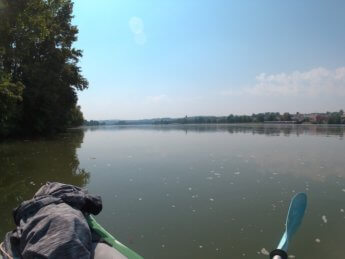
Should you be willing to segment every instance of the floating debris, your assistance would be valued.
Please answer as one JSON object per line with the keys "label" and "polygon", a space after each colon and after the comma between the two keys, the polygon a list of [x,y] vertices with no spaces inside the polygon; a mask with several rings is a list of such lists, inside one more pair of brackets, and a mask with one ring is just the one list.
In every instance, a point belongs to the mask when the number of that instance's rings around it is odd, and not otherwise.
{"label": "floating debris", "polygon": [[32,181],[29,183],[34,186],[37,185]]}
{"label": "floating debris", "polygon": [[202,248],[204,247],[201,245],[199,245],[200,250]]}
{"label": "floating debris", "polygon": [[235,175],[239,175],[241,173],[238,171],[233,174]]}
{"label": "floating debris", "polygon": [[139,201],[142,201],[142,198],[138,198]]}
{"label": "floating debris", "polygon": [[260,252],[261,252],[261,254],[265,255],[269,255],[269,252],[264,248],[262,248]]}
{"label": "floating debris", "polygon": [[323,215],[322,218],[323,222],[326,224],[328,221],[325,215]]}
{"label": "floating debris", "polygon": [[192,191],[192,187],[189,187],[188,190],[191,191]]}
{"label": "floating debris", "polygon": [[175,205],[171,205],[172,209],[173,208],[177,207]]}
{"label": "floating debris", "polygon": [[207,180],[213,180],[213,177],[206,177]]}
{"label": "floating debris", "polygon": [[288,258],[296,258],[296,256],[294,255],[289,255]]}
{"label": "floating debris", "polygon": [[316,243],[320,243],[322,241],[318,238],[316,238],[315,241]]}
{"label": "floating debris", "polygon": [[165,244],[162,244],[161,247],[164,248],[165,248]]}
{"label": "floating debris", "polygon": [[344,213],[344,209],[340,209],[340,212]]}
{"label": "floating debris", "polygon": [[212,202],[216,201],[212,198],[208,199]]}

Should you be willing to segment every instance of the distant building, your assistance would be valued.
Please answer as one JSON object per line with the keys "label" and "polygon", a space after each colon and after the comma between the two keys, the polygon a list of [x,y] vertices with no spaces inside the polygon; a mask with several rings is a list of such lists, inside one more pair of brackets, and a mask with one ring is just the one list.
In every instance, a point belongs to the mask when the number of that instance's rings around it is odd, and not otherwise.
{"label": "distant building", "polygon": [[341,117],[341,122],[344,123],[345,123],[345,114],[342,114]]}
{"label": "distant building", "polygon": [[329,116],[325,113],[311,113],[307,114],[296,114],[292,115],[292,120],[293,120],[299,123],[303,122],[318,123],[326,123],[328,120]]}
{"label": "distant building", "polygon": [[291,117],[292,120],[299,123],[300,122],[304,121],[305,119],[304,115],[299,113],[295,113],[297,114],[293,114]]}

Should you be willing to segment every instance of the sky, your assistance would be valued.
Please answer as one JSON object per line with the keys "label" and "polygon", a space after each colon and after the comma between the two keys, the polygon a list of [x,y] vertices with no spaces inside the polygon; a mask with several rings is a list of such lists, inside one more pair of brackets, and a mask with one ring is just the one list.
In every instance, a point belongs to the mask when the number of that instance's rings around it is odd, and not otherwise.
{"label": "sky", "polygon": [[345,0],[291,0],[287,1],[265,0],[110,0],[74,0],[74,24],[79,27],[79,35],[75,47],[83,50],[83,57],[80,62],[82,73],[89,81],[89,89],[78,93],[80,105],[86,119],[135,119],[208,115],[249,114],[263,112],[314,112],[337,111],[345,108]]}

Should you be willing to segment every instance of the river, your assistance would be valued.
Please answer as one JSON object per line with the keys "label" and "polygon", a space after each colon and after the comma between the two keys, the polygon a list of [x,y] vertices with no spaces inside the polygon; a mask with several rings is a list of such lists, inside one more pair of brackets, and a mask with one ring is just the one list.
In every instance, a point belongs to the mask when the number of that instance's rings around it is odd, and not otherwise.
{"label": "river", "polygon": [[43,139],[13,140],[0,143],[0,236],[14,228],[11,212],[21,201],[31,198],[40,186],[48,181],[59,181],[85,187],[92,193],[102,195],[104,209],[96,219],[122,242],[146,258],[160,259],[187,258],[269,258],[265,254],[276,246],[283,232],[286,215],[291,197],[298,192],[306,192],[308,196],[308,206],[303,223],[290,245],[289,254],[299,258],[308,259],[343,258],[345,251],[344,241],[345,225],[345,128],[340,126],[292,125],[173,125],[169,126],[110,126],[75,129],[51,138]]}

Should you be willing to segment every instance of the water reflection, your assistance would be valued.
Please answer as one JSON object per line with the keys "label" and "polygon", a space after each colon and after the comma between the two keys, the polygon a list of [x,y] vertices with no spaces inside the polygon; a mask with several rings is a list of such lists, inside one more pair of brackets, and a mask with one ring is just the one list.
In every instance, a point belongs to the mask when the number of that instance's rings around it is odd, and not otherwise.
{"label": "water reflection", "polygon": [[227,132],[231,134],[237,133],[260,134],[258,135],[274,136],[305,135],[303,134],[312,135],[337,136],[343,139],[345,131],[345,126],[341,125],[306,125],[308,124],[300,125],[288,125],[266,124],[208,124],[200,124],[185,125],[177,124],[175,125],[140,125],[118,126],[104,126],[86,127],[84,131],[94,131],[105,130],[109,131],[118,130],[151,130],[168,132],[169,131],[183,131],[187,134],[189,132]]}
{"label": "water reflection", "polygon": [[83,141],[84,133],[82,130],[75,130],[52,139],[19,141],[12,141],[0,143],[0,216],[1,220],[0,231],[0,236],[13,227],[11,214],[12,210],[22,201],[31,198],[40,186],[48,181],[58,181],[72,184],[80,186],[84,186],[88,183],[89,177],[89,173],[85,170],[79,167],[79,162],[76,151],[80,146]]}

